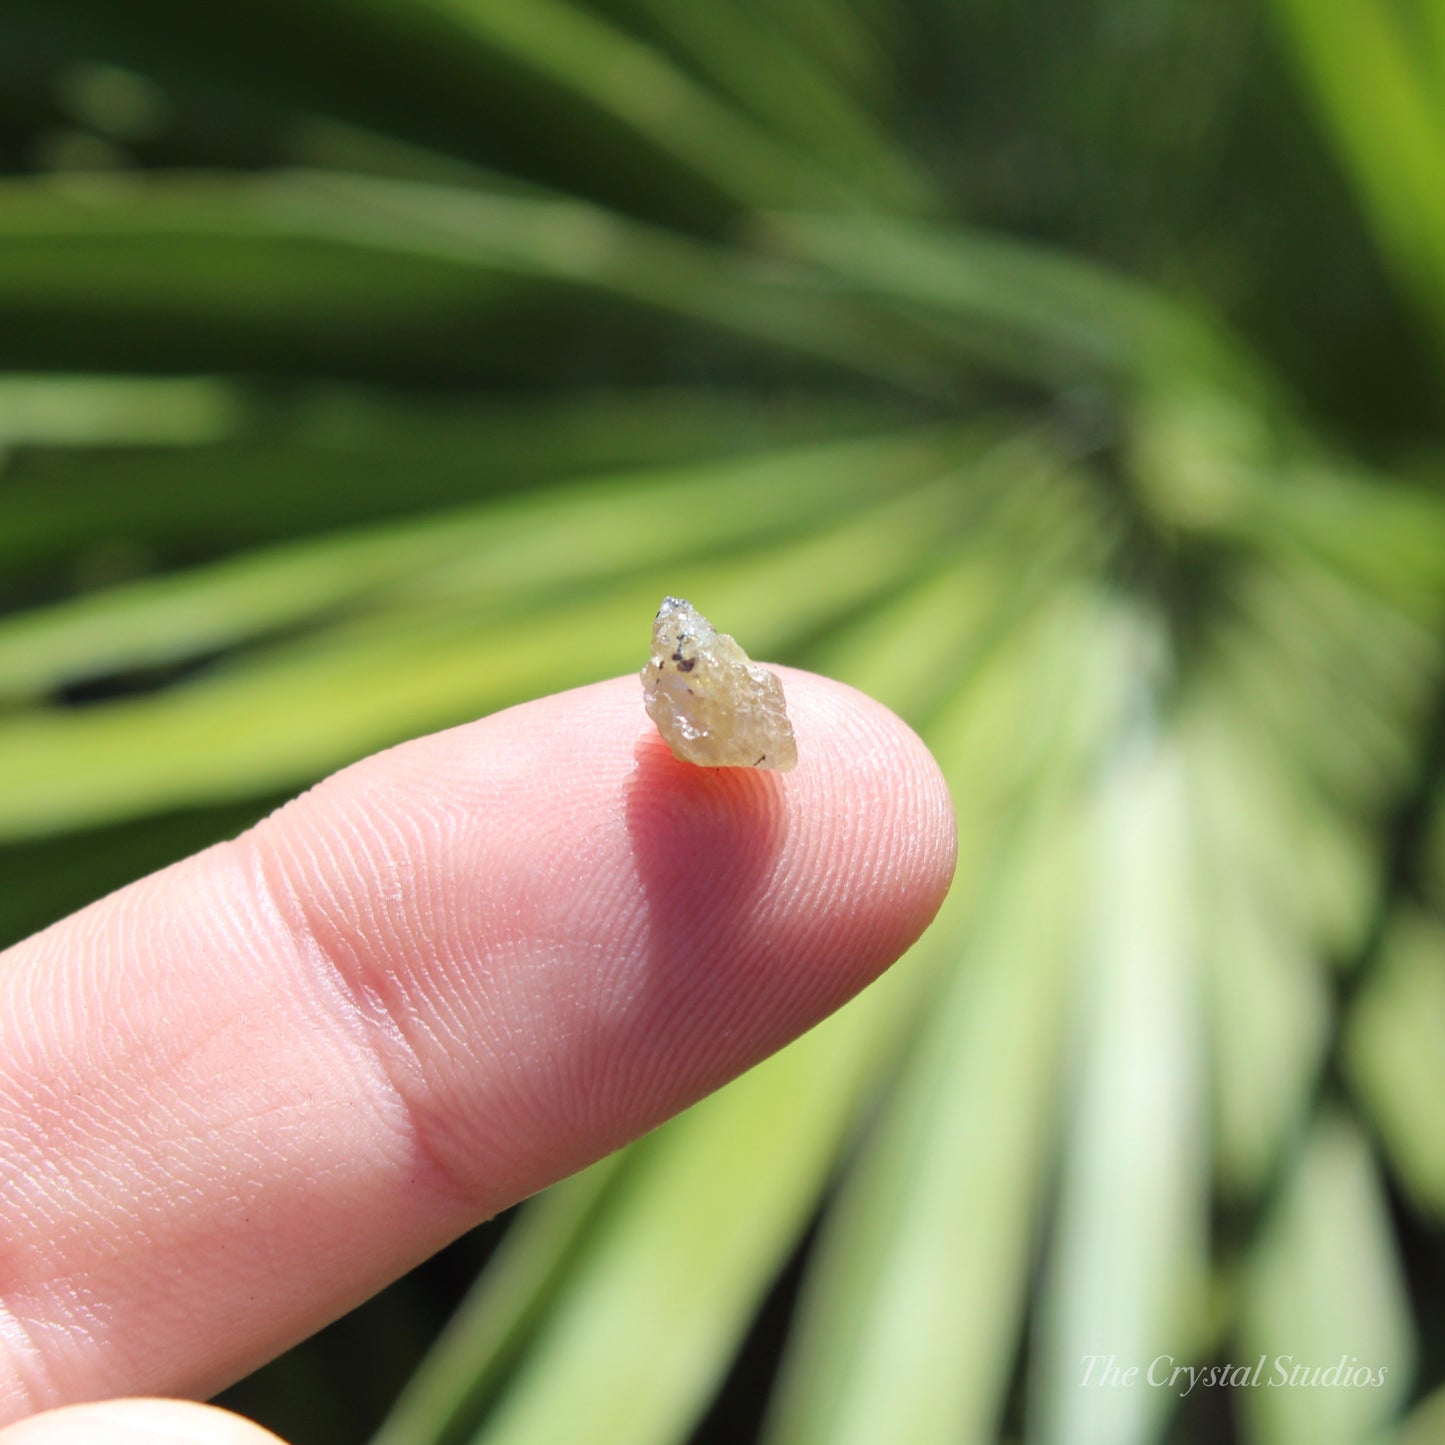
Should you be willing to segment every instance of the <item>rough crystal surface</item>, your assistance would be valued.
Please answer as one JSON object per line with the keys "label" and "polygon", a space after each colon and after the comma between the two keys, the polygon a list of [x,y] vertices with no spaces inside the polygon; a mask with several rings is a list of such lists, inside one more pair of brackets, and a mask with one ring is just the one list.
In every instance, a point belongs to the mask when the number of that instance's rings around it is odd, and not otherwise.
{"label": "rough crystal surface", "polygon": [[667,596],[655,617],[650,661],[641,673],[646,709],[674,753],[681,760],[707,767],[748,767],[787,771],[797,764],[796,742],[786,708],[781,680],[773,672],[752,662],[731,636],[719,633],[687,600]]}

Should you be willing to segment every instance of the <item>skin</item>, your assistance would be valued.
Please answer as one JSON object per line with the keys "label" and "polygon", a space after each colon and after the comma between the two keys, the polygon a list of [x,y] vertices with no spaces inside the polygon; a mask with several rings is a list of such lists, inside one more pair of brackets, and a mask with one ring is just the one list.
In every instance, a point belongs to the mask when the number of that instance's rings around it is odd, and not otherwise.
{"label": "skin", "polygon": [[883,706],[834,681],[781,668],[801,758],[792,774],[700,769],[675,761],[644,714],[634,676],[574,690],[394,748],[341,771],[243,835],[138,881],[0,956],[0,1445],[135,1445],[142,1440],[256,1445],[275,1436],[214,1408],[154,1396],[206,1397],[354,1306],[468,1228],[638,1136],[802,1033],[870,982],[908,947],[934,916],[952,876],[956,835],[945,783],[921,741]]}

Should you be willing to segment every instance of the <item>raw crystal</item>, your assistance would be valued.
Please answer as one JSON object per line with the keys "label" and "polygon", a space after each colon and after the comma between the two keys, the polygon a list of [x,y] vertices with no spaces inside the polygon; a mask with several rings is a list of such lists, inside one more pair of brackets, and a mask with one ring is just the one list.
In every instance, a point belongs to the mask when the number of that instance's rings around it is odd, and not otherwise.
{"label": "raw crystal", "polygon": [[720,633],[685,599],[666,597],[654,621],[650,662],[641,672],[646,710],[679,760],[710,767],[749,767],[787,771],[797,764],[796,744],[778,675],[752,662],[731,636]]}

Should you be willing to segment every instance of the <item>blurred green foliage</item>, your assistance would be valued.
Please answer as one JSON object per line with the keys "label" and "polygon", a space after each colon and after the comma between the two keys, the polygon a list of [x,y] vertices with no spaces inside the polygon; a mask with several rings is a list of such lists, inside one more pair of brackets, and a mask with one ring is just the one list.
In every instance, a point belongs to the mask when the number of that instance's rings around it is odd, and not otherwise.
{"label": "blurred green foliage", "polygon": [[[1445,439],[1445,6],[1434,0],[1227,0],[1223,3],[891,0],[264,0],[222,8],[160,0],[8,0],[0,16],[0,925],[5,941],[245,823],[324,772],[385,743],[637,664],[658,596],[684,592],[766,655],[831,672],[881,697],[920,728],[950,775],[962,831],[959,884],[925,941],[865,998],[716,1097],[455,1249],[228,1397],[295,1440],[420,1445],[749,1440],[779,1445],[1233,1438],[1251,1442],[1434,1441],[1445,1406],[1445,804]],[[1382,1386],[1171,1390],[1082,1386],[1088,1356],[1207,1365],[1271,1359],[1387,1370]],[[460,1284],[485,1258],[475,1286],[434,1344]],[[539,646],[565,612],[579,647]]]}

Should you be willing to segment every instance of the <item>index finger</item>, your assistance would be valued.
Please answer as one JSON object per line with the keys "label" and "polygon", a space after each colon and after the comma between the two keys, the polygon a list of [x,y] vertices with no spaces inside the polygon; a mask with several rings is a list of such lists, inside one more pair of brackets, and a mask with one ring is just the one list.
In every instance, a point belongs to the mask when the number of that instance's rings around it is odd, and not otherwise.
{"label": "index finger", "polygon": [[0,1218],[0,1422],[67,1401],[141,1392],[207,1395],[358,1302],[472,1224],[614,1149],[764,1057],[846,1000],[898,956],[931,920],[952,876],[954,824],[945,786],[926,749],[897,717],[852,689],[809,674],[784,671],[801,761],[790,775],[699,769],[674,760],[645,716],[631,676],[551,697],[377,755],[339,773],[247,833],[116,893],[0,957]]}

